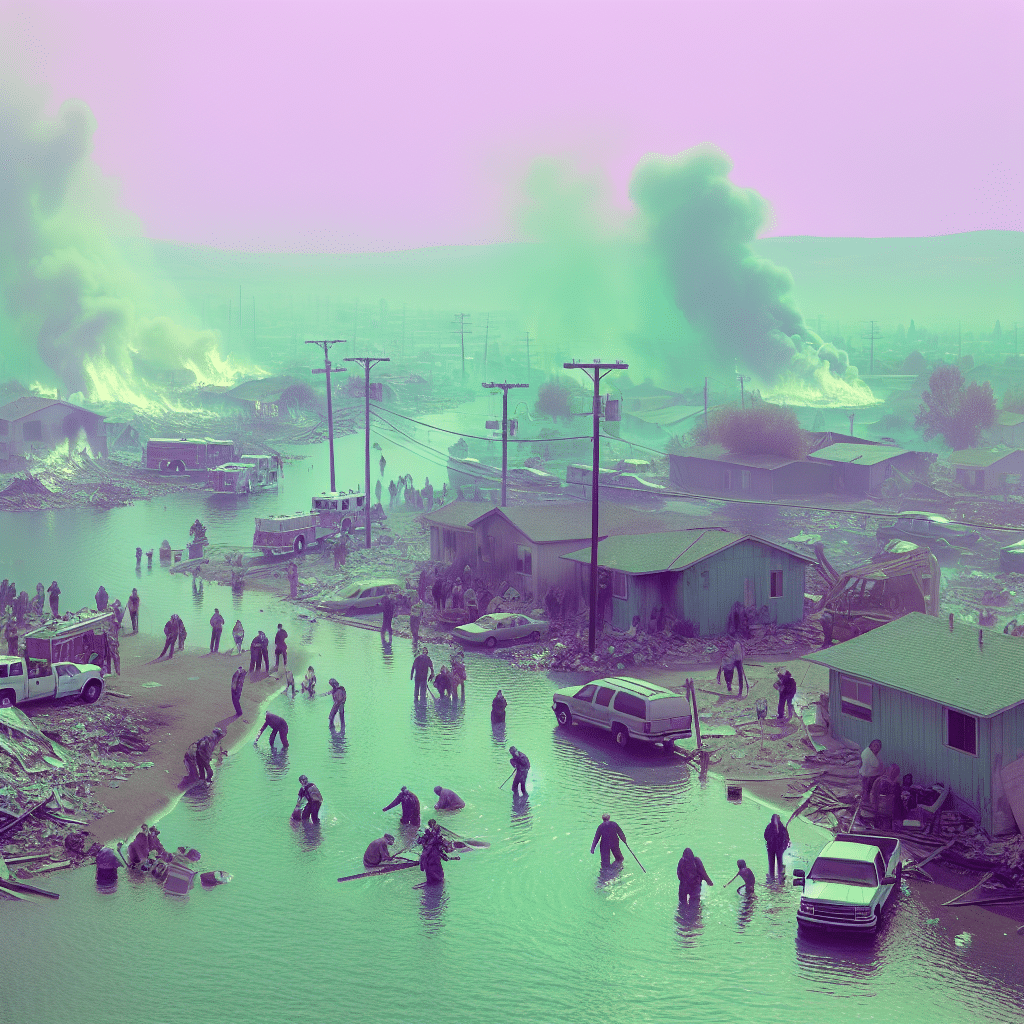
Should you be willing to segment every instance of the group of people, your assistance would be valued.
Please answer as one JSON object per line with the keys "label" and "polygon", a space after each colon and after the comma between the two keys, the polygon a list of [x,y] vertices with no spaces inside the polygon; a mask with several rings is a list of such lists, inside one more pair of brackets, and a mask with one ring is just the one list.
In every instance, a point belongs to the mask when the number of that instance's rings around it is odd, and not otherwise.
{"label": "group of people", "polygon": [[894,763],[884,767],[879,755],[882,749],[882,741],[876,738],[862,751],[859,773],[862,788],[860,812],[872,812],[877,823],[890,828],[912,815],[925,826],[925,832],[932,833],[936,827],[942,807],[948,794],[948,786],[942,783],[927,787],[916,786],[911,773],[901,775],[900,766]]}
{"label": "group of people", "polygon": [[465,684],[467,677],[464,654],[458,650],[453,653],[450,665],[443,664],[435,671],[428,649],[425,645],[418,652],[412,664],[410,672],[410,680],[414,681],[414,700],[425,700],[429,689],[429,682],[434,681],[440,699],[458,700],[460,696],[465,701]]}

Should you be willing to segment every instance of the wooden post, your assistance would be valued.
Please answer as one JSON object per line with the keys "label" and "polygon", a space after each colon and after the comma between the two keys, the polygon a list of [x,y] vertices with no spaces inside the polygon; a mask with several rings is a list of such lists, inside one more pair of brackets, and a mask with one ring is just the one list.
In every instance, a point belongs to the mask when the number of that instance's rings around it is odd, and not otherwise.
{"label": "wooden post", "polygon": [[698,751],[702,746],[702,741],[700,729],[699,713],[695,693],[695,686],[693,678],[686,678],[686,690],[691,706],[694,728],[696,736]]}

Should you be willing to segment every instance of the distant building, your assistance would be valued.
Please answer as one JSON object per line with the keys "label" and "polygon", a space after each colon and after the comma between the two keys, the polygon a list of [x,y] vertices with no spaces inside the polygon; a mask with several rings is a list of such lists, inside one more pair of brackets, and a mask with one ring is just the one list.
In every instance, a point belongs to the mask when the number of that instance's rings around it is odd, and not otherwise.
{"label": "distant building", "polygon": [[1011,448],[1024,448],[1024,414],[1009,412],[998,412],[993,426],[988,432],[994,443],[1004,445]]}
{"label": "distant building", "polygon": [[1019,487],[1024,473],[1024,450],[1001,447],[964,450],[953,452],[948,456],[948,462],[954,471],[957,484],[968,490],[983,493],[1003,493],[1010,487]]}
{"label": "distant building", "polygon": [[246,418],[259,419],[286,417],[293,418],[300,407],[317,406],[319,393],[309,382],[288,376],[278,376],[254,380],[249,380],[228,388],[206,388],[202,393],[207,404],[225,411],[239,413]]}
{"label": "distant building", "polygon": [[0,460],[8,461],[48,452],[63,442],[74,442],[82,433],[94,455],[107,456],[107,443],[104,418],[96,413],[56,399],[25,396],[0,406]]}
{"label": "distant building", "polygon": [[[611,624],[622,631],[630,628],[635,615],[646,630],[652,613],[663,609],[668,617],[691,621],[700,636],[725,634],[729,615],[736,602],[765,615],[767,620],[782,625],[803,620],[806,567],[814,560],[759,537],[738,535],[714,528],[613,536],[598,544],[598,565],[612,572]],[[579,564],[579,585],[585,588],[589,577],[590,547],[568,553],[562,558]]]}
{"label": "distant building", "polygon": [[821,493],[829,489],[832,474],[826,465],[788,457],[764,455],[737,455],[730,453],[721,445],[694,446],[680,453],[669,455],[671,485],[687,492],[710,495],[736,495],[746,497],[766,497],[807,493]]}
{"label": "distant building", "polygon": [[947,620],[913,611],[862,636],[806,656],[805,660],[829,667],[829,713],[831,734],[863,749],[874,737],[882,741],[882,762],[898,764],[902,773],[911,772],[919,785],[942,782],[987,831],[994,835],[1014,829],[1014,818],[1003,779],[1020,778],[1024,767],[1024,639],[962,623],[949,626]]}
{"label": "distant building", "polygon": [[475,532],[470,523],[481,515],[481,503],[469,501],[454,501],[416,517],[430,528],[430,557],[432,561],[462,567],[467,564],[476,565],[476,551]]}
{"label": "distant building", "polygon": [[826,464],[830,470],[829,490],[836,493],[862,494],[867,493],[877,494],[885,481],[897,472],[910,476],[915,476],[927,471],[927,466],[934,458],[922,453],[908,451],[886,445],[867,445],[856,443],[833,443],[808,455],[808,461]]}

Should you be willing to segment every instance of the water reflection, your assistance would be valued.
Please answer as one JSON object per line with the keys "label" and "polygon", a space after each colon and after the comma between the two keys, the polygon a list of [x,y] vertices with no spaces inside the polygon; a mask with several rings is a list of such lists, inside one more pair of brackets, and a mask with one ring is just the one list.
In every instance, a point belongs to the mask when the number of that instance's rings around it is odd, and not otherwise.
{"label": "water reflection", "polygon": [[499,722],[492,722],[492,739],[494,743],[503,748],[505,744],[506,734],[505,722],[503,720]]}
{"label": "water reflection", "polygon": [[443,916],[448,902],[447,887],[445,883],[431,884],[419,883],[421,895],[420,915],[427,927],[428,932],[436,933],[444,925]]}
{"label": "water reflection", "polygon": [[529,794],[515,793],[512,798],[512,805],[510,818],[512,825],[522,827],[530,825],[531,816],[529,806]]}
{"label": "water reflection", "polygon": [[319,847],[322,840],[321,822],[314,822],[310,819],[297,820],[293,818],[290,822],[293,834],[301,851],[311,851]]}
{"label": "water reflection", "polygon": [[743,930],[746,926],[752,920],[757,900],[756,892],[752,891],[747,891],[745,885],[741,885],[736,891],[740,896],[739,909],[737,923],[739,930]]}
{"label": "water reflection", "polygon": [[679,902],[675,916],[677,941],[683,948],[693,948],[703,929],[701,901],[699,897],[688,901],[684,900]]}
{"label": "water reflection", "polygon": [[615,862],[607,867],[600,867],[595,884],[595,891],[599,891],[610,884],[622,873],[624,865],[623,862]]}

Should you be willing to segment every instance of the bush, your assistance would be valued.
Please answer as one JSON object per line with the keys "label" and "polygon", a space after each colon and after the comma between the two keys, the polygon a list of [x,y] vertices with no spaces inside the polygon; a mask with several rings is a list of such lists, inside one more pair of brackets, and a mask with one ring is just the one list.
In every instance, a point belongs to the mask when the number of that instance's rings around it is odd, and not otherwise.
{"label": "bush", "polygon": [[709,432],[713,441],[723,445],[731,454],[776,456],[797,459],[807,455],[808,445],[794,413],[791,409],[760,403],[751,409],[741,410],[731,407],[716,409],[709,422]]}
{"label": "bush", "polygon": [[953,451],[974,448],[979,442],[982,429],[989,428],[994,424],[996,409],[991,385],[974,383],[966,386],[960,368],[945,364],[934,370],[929,379],[929,389],[923,393],[923,401],[915,418],[915,426],[922,428],[926,440],[940,434]]}

